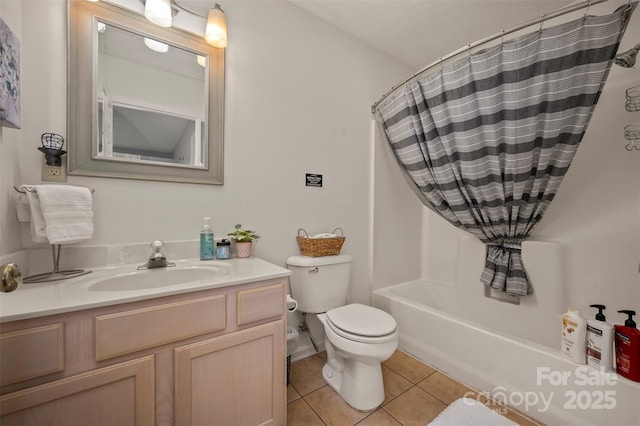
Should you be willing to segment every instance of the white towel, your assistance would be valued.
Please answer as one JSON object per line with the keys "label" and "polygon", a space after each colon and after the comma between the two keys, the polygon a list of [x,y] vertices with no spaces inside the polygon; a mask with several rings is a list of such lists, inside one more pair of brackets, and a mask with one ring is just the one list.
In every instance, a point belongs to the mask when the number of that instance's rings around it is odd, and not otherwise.
{"label": "white towel", "polygon": [[326,233],[322,233],[320,234],[315,234],[310,236],[309,238],[314,239],[335,238],[339,236],[335,234]]}
{"label": "white towel", "polygon": [[92,197],[91,192],[88,188],[65,185],[35,185],[35,193],[27,192],[30,201],[33,226],[35,230],[34,240],[42,236],[42,226],[37,211],[38,199],[40,207],[40,213],[44,223],[45,236],[51,244],[65,244],[78,242],[93,237],[93,224]]}
{"label": "white towel", "polygon": [[30,213],[30,221],[31,219],[30,227],[32,239],[35,243],[47,243],[48,241],[46,234],[46,226],[42,212],[38,195],[35,192],[34,187],[22,185],[20,188],[25,191],[29,203]]}
{"label": "white towel", "polygon": [[428,426],[517,426],[517,424],[476,400],[469,398],[460,398],[455,401],[437,416]]}
{"label": "white towel", "polygon": [[30,204],[26,193],[25,186],[21,186],[23,192],[19,192],[15,193],[15,202],[17,217],[19,222],[29,222],[31,218],[30,209]]}

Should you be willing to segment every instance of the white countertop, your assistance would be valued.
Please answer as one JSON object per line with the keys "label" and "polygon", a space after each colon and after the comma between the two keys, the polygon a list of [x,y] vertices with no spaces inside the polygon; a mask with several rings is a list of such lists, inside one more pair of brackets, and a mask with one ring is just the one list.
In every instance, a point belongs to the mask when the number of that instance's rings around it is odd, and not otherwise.
{"label": "white countertop", "polygon": [[[195,259],[176,261],[176,268],[193,268],[204,267],[211,268],[212,274],[205,279],[193,280],[184,284],[174,284],[148,288],[101,291],[95,291],[96,284],[120,274],[129,275],[135,273],[139,264],[132,264],[98,268],[94,268],[90,274],[67,280],[42,283],[21,284],[14,292],[0,293],[0,323],[111,305],[234,285],[288,276],[291,271],[255,257],[223,260],[203,261]],[[140,271],[144,274],[162,274],[163,269]]]}

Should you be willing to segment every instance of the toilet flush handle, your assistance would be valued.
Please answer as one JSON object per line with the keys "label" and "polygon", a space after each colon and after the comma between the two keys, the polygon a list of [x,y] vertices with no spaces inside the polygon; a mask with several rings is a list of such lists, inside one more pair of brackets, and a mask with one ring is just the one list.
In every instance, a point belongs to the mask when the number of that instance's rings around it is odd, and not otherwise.
{"label": "toilet flush handle", "polygon": [[318,273],[319,271],[318,267],[314,267],[316,268],[309,269],[309,271],[307,272],[312,273]]}

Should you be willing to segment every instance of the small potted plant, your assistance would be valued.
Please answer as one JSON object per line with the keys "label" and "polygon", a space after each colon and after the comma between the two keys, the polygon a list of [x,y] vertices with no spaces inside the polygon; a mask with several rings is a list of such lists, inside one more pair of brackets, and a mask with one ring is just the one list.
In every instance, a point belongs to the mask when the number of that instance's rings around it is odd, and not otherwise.
{"label": "small potted plant", "polygon": [[260,237],[254,230],[243,229],[241,224],[237,224],[233,232],[227,233],[230,238],[235,241],[237,256],[241,258],[250,257],[252,249],[252,242]]}

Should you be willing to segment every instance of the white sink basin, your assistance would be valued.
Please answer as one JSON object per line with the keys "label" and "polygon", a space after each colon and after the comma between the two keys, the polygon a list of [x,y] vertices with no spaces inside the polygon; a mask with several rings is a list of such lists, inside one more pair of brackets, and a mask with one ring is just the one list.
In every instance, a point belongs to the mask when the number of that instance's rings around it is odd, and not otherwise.
{"label": "white sink basin", "polygon": [[93,281],[87,288],[91,291],[107,292],[114,291],[130,291],[148,289],[199,282],[203,283],[218,275],[230,274],[231,266],[227,264],[222,263],[213,265],[183,266],[150,269],[116,274]]}

